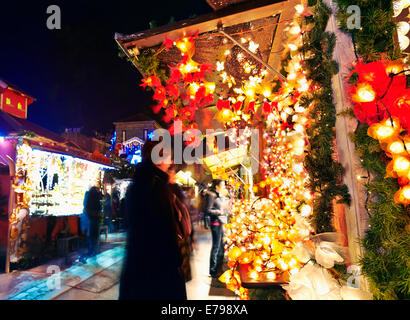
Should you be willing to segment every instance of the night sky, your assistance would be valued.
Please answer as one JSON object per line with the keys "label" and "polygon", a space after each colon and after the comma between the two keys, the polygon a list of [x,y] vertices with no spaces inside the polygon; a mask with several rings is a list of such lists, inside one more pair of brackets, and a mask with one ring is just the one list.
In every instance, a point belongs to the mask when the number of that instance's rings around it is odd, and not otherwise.
{"label": "night sky", "polygon": [[[112,122],[123,119],[145,110],[150,104],[151,97],[139,85],[141,77],[132,64],[118,57],[118,51],[114,36],[115,32],[128,34],[149,29],[149,22],[155,20],[158,26],[168,24],[172,15],[176,21],[212,12],[212,8],[203,0],[155,0],[143,1],[139,0],[95,1],[76,0],[66,1],[27,1],[2,1],[0,8],[0,77],[13,83],[38,100],[29,107],[29,120],[56,132],[61,132],[67,127],[84,127],[102,132],[110,132],[113,127]],[[47,6],[56,4],[61,8],[61,30],[49,30],[45,24],[49,15],[46,12]]]}

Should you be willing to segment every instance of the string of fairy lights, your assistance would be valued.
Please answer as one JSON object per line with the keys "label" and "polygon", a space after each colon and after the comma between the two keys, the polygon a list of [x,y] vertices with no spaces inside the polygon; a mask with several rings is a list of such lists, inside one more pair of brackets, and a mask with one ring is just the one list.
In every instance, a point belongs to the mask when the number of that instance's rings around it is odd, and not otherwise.
{"label": "string of fairy lights", "polygon": [[[249,299],[248,290],[242,286],[240,265],[244,266],[250,281],[275,282],[286,282],[291,274],[295,274],[307,262],[299,260],[294,252],[297,243],[308,239],[311,232],[310,226],[306,219],[312,212],[311,202],[313,196],[306,187],[309,177],[303,165],[303,157],[307,142],[305,127],[307,121],[305,108],[300,107],[299,102],[300,95],[312,88],[302,69],[303,57],[296,49],[301,45],[302,30],[297,21],[299,16],[304,10],[304,6],[297,6],[297,15],[288,30],[288,47],[291,52],[291,59],[286,70],[288,73],[287,82],[283,83],[279,91],[273,94],[268,84],[263,82],[263,76],[250,76],[250,80],[243,83],[242,89],[235,90],[235,82],[230,87],[244,99],[255,97],[255,92],[262,93],[266,119],[265,131],[263,135],[264,146],[262,167],[264,173],[260,182],[252,188],[254,192],[265,190],[268,197],[255,200],[238,200],[233,202],[231,222],[226,226],[226,246],[229,269],[219,279],[226,284],[227,288],[239,295],[241,299]],[[230,78],[224,74],[221,61],[219,69],[224,80],[229,83]],[[244,63],[242,68],[246,69],[248,65]],[[236,101],[231,98],[231,103]],[[255,49],[257,45],[252,44]]]}

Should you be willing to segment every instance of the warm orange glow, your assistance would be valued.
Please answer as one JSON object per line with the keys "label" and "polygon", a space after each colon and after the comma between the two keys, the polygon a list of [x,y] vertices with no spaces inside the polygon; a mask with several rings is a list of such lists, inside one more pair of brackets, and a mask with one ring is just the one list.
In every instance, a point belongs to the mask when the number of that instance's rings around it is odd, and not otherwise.
{"label": "warm orange glow", "polygon": [[269,89],[265,89],[263,92],[263,96],[266,98],[267,98],[271,95],[271,91]]}
{"label": "warm orange glow", "polygon": [[380,126],[377,130],[376,132],[379,139],[384,139],[390,136],[394,133],[394,129],[390,127]]}
{"label": "warm orange glow", "polygon": [[406,175],[407,175],[408,171],[410,168],[410,162],[406,157],[400,156],[394,159],[393,170],[396,171],[399,176]]}
{"label": "warm orange glow", "polygon": [[370,102],[375,100],[376,94],[371,85],[370,85],[366,83],[362,83],[358,84],[356,93],[352,95],[352,100],[355,102]]}
{"label": "warm orange glow", "polygon": [[267,275],[266,275],[269,280],[273,280],[276,279],[276,274],[273,272],[268,272]]}
{"label": "warm orange glow", "polygon": [[394,197],[394,201],[397,203],[400,203],[406,206],[408,206],[410,203],[410,185],[407,185],[403,187],[398,191],[397,191]]}
{"label": "warm orange glow", "polygon": [[252,97],[256,94],[255,93],[254,89],[250,88],[248,88],[245,92],[245,93],[248,97]]}
{"label": "warm orange glow", "polygon": [[404,198],[410,200],[410,186],[408,185],[409,186],[405,186],[402,191]]}
{"label": "warm orange glow", "polygon": [[387,148],[390,153],[398,155],[399,154],[403,153],[405,151],[404,147],[403,142],[399,141],[394,141],[388,145],[388,148]]}

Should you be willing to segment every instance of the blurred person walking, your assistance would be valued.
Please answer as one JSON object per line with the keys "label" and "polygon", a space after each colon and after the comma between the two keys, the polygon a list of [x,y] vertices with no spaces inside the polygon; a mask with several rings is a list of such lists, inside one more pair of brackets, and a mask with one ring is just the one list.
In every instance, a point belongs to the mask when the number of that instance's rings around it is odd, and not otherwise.
{"label": "blurred person walking", "polygon": [[190,199],[186,197],[183,191],[176,181],[177,165],[171,165],[168,171],[170,188],[174,195],[173,200],[174,212],[176,220],[176,225],[178,238],[177,240],[179,249],[181,254],[182,262],[181,268],[186,282],[190,281],[192,279],[190,263],[191,252],[192,248],[194,235],[191,217],[190,204]]}
{"label": "blurred person walking", "polygon": [[[147,141],[144,145],[142,151],[142,162],[136,166],[132,184],[128,188],[125,198],[125,207],[127,231],[127,244],[126,255],[121,276],[119,300],[187,300],[184,276],[181,270],[182,260],[177,240],[178,236],[174,206],[174,195],[169,185],[169,178],[167,171],[171,163],[171,157],[169,156],[154,165],[152,158],[153,149],[160,142]],[[166,156],[165,152],[170,153],[169,149],[163,150],[161,156]]]}

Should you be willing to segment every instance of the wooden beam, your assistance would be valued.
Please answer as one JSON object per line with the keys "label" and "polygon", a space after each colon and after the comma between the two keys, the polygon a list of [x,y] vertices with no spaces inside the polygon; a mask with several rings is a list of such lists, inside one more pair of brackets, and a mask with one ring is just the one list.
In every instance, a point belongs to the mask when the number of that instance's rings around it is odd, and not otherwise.
{"label": "wooden beam", "polygon": [[116,39],[119,44],[126,49],[135,46],[139,48],[152,47],[161,44],[164,40],[166,34],[168,38],[174,40],[184,36],[194,34],[198,32],[201,33],[216,31],[219,25],[227,27],[275,15],[280,14],[290,1],[292,2],[295,0],[281,1],[267,1],[271,4],[261,0],[262,6],[254,8],[254,3],[251,3],[253,7],[249,7],[249,4],[245,3],[246,6],[241,7],[242,11],[232,13],[223,15],[217,12],[202,16],[191,21],[187,20],[171,25],[157,28],[126,36],[117,35]]}
{"label": "wooden beam", "polygon": [[282,58],[283,58],[284,44],[286,44],[287,38],[285,34],[285,28],[289,26],[289,25],[296,13],[295,6],[300,3],[300,0],[288,0],[286,4],[283,7],[280,13],[279,23],[278,23],[271,50],[268,60],[269,65],[270,65],[279,70]]}

